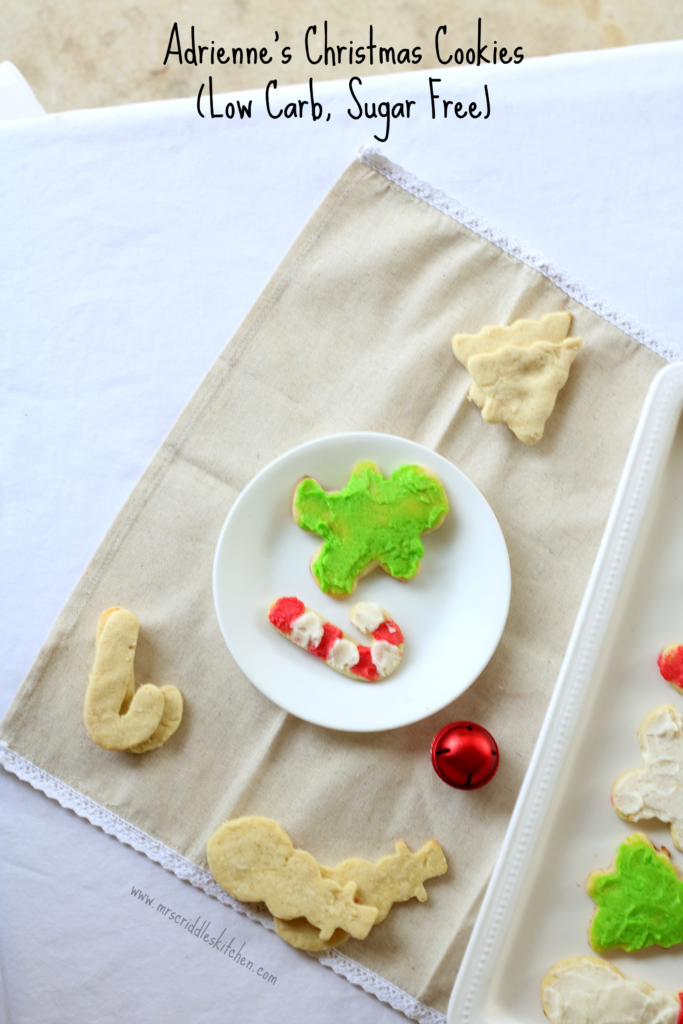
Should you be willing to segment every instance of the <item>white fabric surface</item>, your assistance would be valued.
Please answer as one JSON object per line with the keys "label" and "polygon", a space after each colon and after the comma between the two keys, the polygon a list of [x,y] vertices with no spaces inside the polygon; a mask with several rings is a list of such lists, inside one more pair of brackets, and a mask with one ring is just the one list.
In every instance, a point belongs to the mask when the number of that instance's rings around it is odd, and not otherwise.
{"label": "white fabric surface", "polygon": [[[332,113],[331,122],[268,120],[260,91],[255,92],[252,122],[198,120],[193,99],[54,115],[0,125],[0,301],[3,345],[0,411],[3,494],[0,535],[2,574],[0,714],[8,707],[53,620],[106,529],[189,396],[262,289],[287,247],[361,144],[371,142],[378,122],[351,120],[346,82],[316,85],[316,96]],[[678,278],[683,260],[683,43],[536,59],[517,67],[424,72],[363,80],[363,101],[417,99],[410,122],[395,121],[384,150],[393,160],[533,246],[574,276],[678,346]],[[278,941],[270,933],[204,896],[3,772],[0,776],[0,1013],[11,1024],[83,1020],[176,1021],[270,1020],[295,1021],[389,1021],[400,1016]],[[133,886],[175,909],[211,919],[248,943],[254,963],[277,975],[276,986],[215,963],[187,933],[178,934],[130,893]],[[489,121],[430,120],[427,79],[431,73],[443,98],[479,100],[486,81],[493,106]],[[280,102],[306,96],[308,87],[291,87],[276,94]]]}
{"label": "white fabric surface", "polygon": [[5,121],[45,115],[45,110],[38,101],[30,87],[15,65],[8,61],[2,61],[0,65],[0,121]]}

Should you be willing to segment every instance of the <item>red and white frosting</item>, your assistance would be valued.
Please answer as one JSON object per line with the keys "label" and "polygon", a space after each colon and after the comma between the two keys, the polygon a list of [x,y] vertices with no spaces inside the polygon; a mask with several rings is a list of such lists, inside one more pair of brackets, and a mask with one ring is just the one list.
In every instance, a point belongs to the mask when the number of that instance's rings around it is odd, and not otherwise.
{"label": "red and white frosting", "polygon": [[378,604],[367,602],[359,603],[352,608],[350,615],[351,622],[362,633],[373,638],[371,647],[359,644],[317,613],[309,609],[297,597],[282,597],[274,602],[269,611],[269,621],[281,633],[296,644],[322,660],[333,669],[346,675],[374,682],[387,677],[397,668],[402,656],[404,639],[399,627]]}

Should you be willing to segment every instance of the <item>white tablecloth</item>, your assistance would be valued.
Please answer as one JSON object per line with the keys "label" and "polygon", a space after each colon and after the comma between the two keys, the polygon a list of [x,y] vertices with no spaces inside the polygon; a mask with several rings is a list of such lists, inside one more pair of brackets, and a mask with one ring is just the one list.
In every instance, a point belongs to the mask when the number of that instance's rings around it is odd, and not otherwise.
{"label": "white tablecloth", "polygon": [[[380,122],[348,117],[353,104],[345,81],[315,85],[330,120],[267,118],[261,90],[239,98],[253,100],[252,120],[199,119],[193,99],[37,117],[0,124],[0,329],[2,340],[0,463],[2,470],[0,634],[0,714],[5,712],[57,613],[109,524],[182,407],[261,290],[307,218],[361,145],[382,134]],[[409,121],[394,120],[384,153],[538,250],[603,297],[678,345],[679,278],[683,259],[683,43],[670,43],[525,61],[521,66],[411,73],[365,80],[356,90],[364,102],[417,100]],[[4,772],[0,772],[0,1018],[11,1024],[221,1021],[398,1022],[399,1015],[250,921],[215,902]],[[154,911],[159,902],[221,930],[249,953],[254,971],[216,953]],[[482,101],[485,82],[492,102],[489,120],[441,118],[443,99]],[[278,106],[309,94],[304,86],[277,90]],[[432,121],[428,80],[440,95]]]}

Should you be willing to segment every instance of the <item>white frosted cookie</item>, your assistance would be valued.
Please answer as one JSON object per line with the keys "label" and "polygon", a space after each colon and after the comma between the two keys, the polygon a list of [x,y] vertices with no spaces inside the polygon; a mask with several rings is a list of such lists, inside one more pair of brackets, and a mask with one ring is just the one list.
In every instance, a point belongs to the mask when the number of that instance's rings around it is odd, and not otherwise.
{"label": "white frosted cookie", "polygon": [[683,850],[683,715],[672,705],[663,705],[651,712],[641,724],[638,734],[645,767],[626,772],[617,779],[612,788],[612,803],[619,816],[631,822],[654,818],[670,824],[672,840],[677,849]]}
{"label": "white frosted cookie", "polygon": [[555,965],[542,982],[541,993],[544,1012],[552,1024],[677,1024],[681,1010],[679,997],[658,990],[643,982],[627,980],[619,970],[605,961],[590,957],[579,957],[564,960]]}
{"label": "white frosted cookie", "polygon": [[455,356],[466,368],[473,379],[467,397],[481,409],[483,419],[489,423],[505,422],[520,440],[529,445],[537,443],[543,435],[545,424],[554,408],[558,392],[566,383],[571,365],[582,344],[582,338],[567,338],[571,322],[571,313],[564,311],[544,315],[539,321],[518,320],[509,326],[486,326],[477,335],[457,334],[452,341]]}

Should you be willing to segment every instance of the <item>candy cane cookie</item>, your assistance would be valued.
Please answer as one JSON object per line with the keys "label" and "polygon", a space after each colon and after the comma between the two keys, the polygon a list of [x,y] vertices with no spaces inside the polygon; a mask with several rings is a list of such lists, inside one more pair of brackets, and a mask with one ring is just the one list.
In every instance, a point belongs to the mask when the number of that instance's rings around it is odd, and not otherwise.
{"label": "candy cane cookie", "polygon": [[617,968],[601,959],[589,957],[579,957],[563,960],[554,966],[542,982],[541,993],[544,1012],[552,1024],[665,1024],[682,1024],[683,1016],[682,996],[662,992],[643,982],[627,980]]}
{"label": "candy cane cookie", "polygon": [[404,638],[399,627],[378,604],[363,601],[352,608],[350,614],[351,622],[360,632],[374,640],[371,646],[359,644],[337,627],[307,607],[297,597],[280,597],[270,607],[268,617],[274,628],[292,642],[319,658],[332,669],[357,681],[375,682],[387,677],[398,667],[403,653]]}
{"label": "candy cane cookie", "polygon": [[183,715],[183,698],[177,687],[146,684],[135,690],[134,663],[140,623],[133,613],[123,608],[113,607],[102,613],[97,626],[95,659],[86,693],[84,709],[84,722],[91,739],[105,749],[139,754],[149,752],[163,745],[177,730]]}

